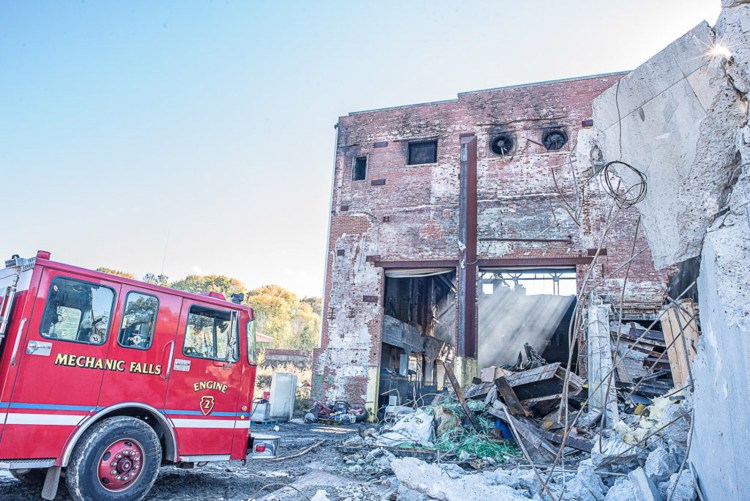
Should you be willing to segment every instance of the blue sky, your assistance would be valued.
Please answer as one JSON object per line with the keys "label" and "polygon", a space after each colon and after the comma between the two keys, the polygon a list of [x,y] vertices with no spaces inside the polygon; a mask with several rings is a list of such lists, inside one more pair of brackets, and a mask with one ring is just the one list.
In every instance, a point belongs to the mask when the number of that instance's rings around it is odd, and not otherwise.
{"label": "blue sky", "polygon": [[320,295],[322,290],[336,118],[351,111],[454,98],[458,92],[515,84],[632,69],[704,19],[713,24],[719,12],[720,0],[421,1],[338,2],[170,1],[0,1],[0,199],[3,207],[0,256],[31,255],[38,249],[51,250],[55,259],[86,267],[106,266],[136,273],[161,272],[176,280],[190,273],[231,275],[252,287],[275,282],[302,295]]}

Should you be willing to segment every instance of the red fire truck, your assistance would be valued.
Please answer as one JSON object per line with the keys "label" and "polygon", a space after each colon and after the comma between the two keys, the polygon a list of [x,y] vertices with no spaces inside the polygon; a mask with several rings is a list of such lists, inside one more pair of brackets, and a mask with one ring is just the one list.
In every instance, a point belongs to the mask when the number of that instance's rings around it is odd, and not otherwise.
{"label": "red fire truck", "polygon": [[255,457],[274,457],[278,448],[278,437],[250,434],[250,415],[256,373],[254,311],[217,293],[192,294],[51,261],[49,252],[39,251],[35,258],[24,259],[14,255],[0,272],[0,465],[21,480],[43,482],[42,498],[53,499],[62,475],[73,499],[139,500],[151,489],[161,465],[170,464],[187,468],[210,461],[243,460]]}

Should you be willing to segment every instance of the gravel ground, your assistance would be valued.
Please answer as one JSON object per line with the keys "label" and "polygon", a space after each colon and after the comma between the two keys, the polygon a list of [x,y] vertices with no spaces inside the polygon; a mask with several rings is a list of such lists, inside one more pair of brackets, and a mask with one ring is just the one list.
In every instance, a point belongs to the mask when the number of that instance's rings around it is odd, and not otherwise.
{"label": "gravel ground", "polygon": [[[280,456],[292,455],[321,440],[326,439],[324,444],[301,457],[275,462],[259,460],[243,465],[239,462],[219,462],[189,470],[185,470],[164,466],[146,500],[247,500],[252,498],[281,499],[285,500],[308,499],[314,496],[318,490],[326,490],[330,499],[379,499],[390,486],[359,480],[344,463],[344,456],[334,447],[357,431],[356,426],[332,426],[283,423],[277,433],[267,426],[257,426],[253,428],[260,433],[274,433],[281,436]],[[28,486],[14,479],[7,470],[0,470],[0,500],[40,499],[41,487]],[[57,499],[70,500],[62,479]],[[294,483],[293,488],[283,486]]]}

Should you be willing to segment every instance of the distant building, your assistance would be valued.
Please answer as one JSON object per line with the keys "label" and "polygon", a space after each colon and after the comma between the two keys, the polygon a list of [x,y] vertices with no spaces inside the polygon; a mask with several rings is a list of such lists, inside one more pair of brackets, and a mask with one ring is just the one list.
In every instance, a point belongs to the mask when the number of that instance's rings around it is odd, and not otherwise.
{"label": "distant building", "polygon": [[[454,100],[351,113],[339,119],[332,199],[321,348],[315,351],[313,370],[313,396],[329,401],[344,399],[374,410],[389,401],[401,401],[418,391],[425,392],[443,385],[442,359],[451,360],[460,379],[467,380],[483,366],[513,363],[526,342],[549,360],[568,360],[568,327],[575,302],[599,245],[613,200],[604,192],[597,165],[580,166],[575,157],[590,159],[591,101],[625,74],[612,74],[462,93]],[[656,272],[642,232],[634,239],[637,210],[622,210],[602,243],[596,264],[589,274],[611,303],[619,307],[626,269],[629,276],[622,306],[627,319],[650,319],[661,306],[666,285],[665,272]],[[634,247],[637,253],[629,266],[625,265]]]}

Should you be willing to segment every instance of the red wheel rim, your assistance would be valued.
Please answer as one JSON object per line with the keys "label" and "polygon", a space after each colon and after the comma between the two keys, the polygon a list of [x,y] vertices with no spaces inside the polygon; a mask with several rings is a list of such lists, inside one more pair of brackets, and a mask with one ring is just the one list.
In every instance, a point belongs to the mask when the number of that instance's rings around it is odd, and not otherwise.
{"label": "red wheel rim", "polygon": [[122,491],[129,488],[139,477],[142,471],[143,463],[144,459],[142,446],[136,441],[131,439],[122,439],[113,443],[106,448],[99,461],[98,476],[100,484],[107,490],[112,491]]}

